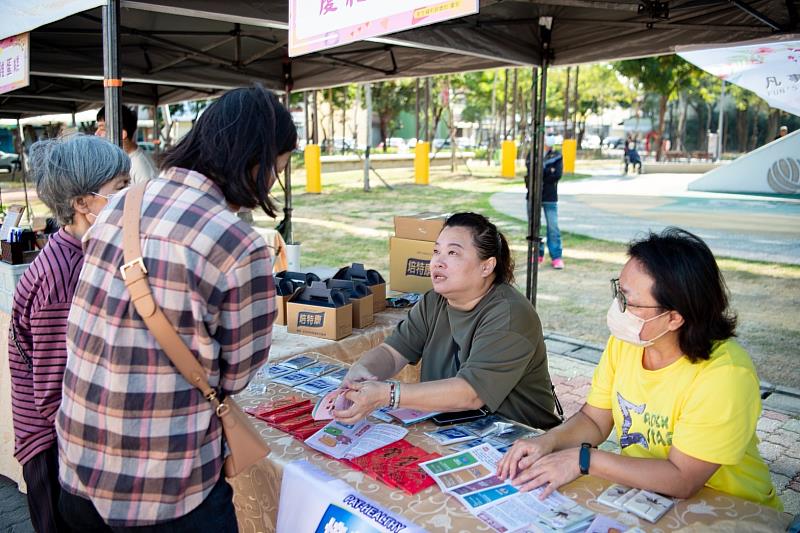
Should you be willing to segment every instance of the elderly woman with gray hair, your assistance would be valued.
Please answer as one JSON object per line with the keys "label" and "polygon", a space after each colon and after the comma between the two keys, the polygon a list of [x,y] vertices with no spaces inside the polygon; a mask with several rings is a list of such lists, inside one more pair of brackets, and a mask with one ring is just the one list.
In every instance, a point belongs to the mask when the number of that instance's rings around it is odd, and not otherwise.
{"label": "elderly woman with gray hair", "polygon": [[28,490],[27,497],[32,523],[37,532],[69,530],[59,516],[57,505],[60,492],[55,425],[55,418],[61,400],[62,382],[67,355],[66,344],[67,319],[83,261],[82,239],[112,194],[128,186],[130,161],[122,149],[101,138],[83,135],[74,136],[38,142],[31,147],[30,163],[39,198],[49,207],[61,227],[29,267],[17,285],[14,296],[9,342],[9,356],[12,390],[13,419],[15,431],[15,457],[21,463]]}

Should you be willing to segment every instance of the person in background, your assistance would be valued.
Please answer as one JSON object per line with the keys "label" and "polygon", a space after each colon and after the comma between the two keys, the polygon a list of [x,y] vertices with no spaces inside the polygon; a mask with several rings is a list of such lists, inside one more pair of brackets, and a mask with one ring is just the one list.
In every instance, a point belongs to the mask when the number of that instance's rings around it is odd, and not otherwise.
{"label": "person in background", "polygon": [[[377,408],[390,405],[427,411],[456,412],[484,407],[505,417],[539,428],[550,428],[561,422],[555,411],[555,397],[548,370],[547,355],[539,317],[530,302],[513,285],[513,261],[506,239],[488,219],[476,213],[457,213],[448,218],[434,245],[430,268],[433,286],[411,310],[408,316],[382,344],[366,353],[351,368],[344,380],[346,395],[354,404],[350,409],[334,412],[335,419],[349,424],[364,418]],[[386,381],[401,371],[407,364],[421,364],[420,383],[399,384]],[[392,385],[396,391],[396,402],[392,402]]]}
{"label": "person in background", "polygon": [[52,212],[61,226],[23,274],[15,289],[9,335],[9,360],[12,394],[12,407],[15,436],[14,456],[22,465],[31,520],[38,533],[69,530],[56,509],[60,493],[55,423],[55,419],[62,395],[62,380],[67,358],[66,340],[67,318],[83,261],[82,239],[112,195],[128,185],[130,162],[122,149],[100,138],[78,134],[67,138],[41,141],[32,145],[29,158],[38,196]]}
{"label": "person in background", "polygon": [[788,128],[786,125],[782,125],[779,130],[778,138],[786,137],[785,136],[789,134]]}
{"label": "person in background", "polygon": [[[136,132],[138,124],[138,120],[136,112],[125,106],[121,106],[123,148],[131,161],[131,166],[130,175],[132,184],[138,183],[155,178],[158,172],[150,156],[143,151],[138,145],[136,141]],[[96,136],[106,137],[105,106],[98,111],[96,119],[97,123]]]}
{"label": "person in background", "polygon": [[[536,438],[517,441],[499,463],[498,475],[524,490],[544,486],[544,496],[586,473],[631,487],[657,492],[671,497],[690,498],[704,486],[780,510],[782,506],[772,482],[767,465],[759,454],[756,427],[761,411],[760,384],[749,354],[734,340],[736,317],[729,311],[726,285],[710,249],[699,237],[678,228],[668,228],[629,245],[629,259],[617,279],[611,279],[613,300],[606,316],[611,335],[595,372],[586,404],[563,425]],[[601,451],[594,448],[605,440],[615,428],[622,454]]]}
{"label": "person in background", "polygon": [[[544,145],[545,151],[543,162],[544,169],[543,173],[542,208],[545,215],[546,227],[546,239],[548,251],[550,255],[552,268],[562,270],[565,266],[563,259],[562,241],[558,224],[558,198],[557,187],[563,173],[563,157],[561,153],[553,149],[554,140],[550,137],[545,137]],[[544,244],[540,243],[538,254],[538,263],[544,263]],[[526,158],[526,166],[530,174],[530,153]],[[526,206],[528,198],[528,193],[526,193]],[[528,183],[526,179],[526,188]]]}
{"label": "person in background", "polygon": [[[62,490],[59,507],[68,525],[81,531],[135,530],[141,526],[173,533],[204,531],[229,532],[238,531],[231,488],[222,474],[225,449],[221,423],[210,402],[176,369],[135,309],[119,270],[123,263],[122,215],[128,191],[112,199],[85,240],[86,260],[78,284],[68,322],[63,399],[56,419]],[[219,399],[242,391],[268,357],[276,308],[270,249],[260,233],[235,215],[240,207],[261,207],[269,216],[276,216],[269,192],[296,145],[297,135],[291,116],[272,92],[258,86],[229,91],[208,107],[188,134],[167,151],[161,163],[162,174],[146,183],[140,221],[142,258],[155,301],[207,373]]]}

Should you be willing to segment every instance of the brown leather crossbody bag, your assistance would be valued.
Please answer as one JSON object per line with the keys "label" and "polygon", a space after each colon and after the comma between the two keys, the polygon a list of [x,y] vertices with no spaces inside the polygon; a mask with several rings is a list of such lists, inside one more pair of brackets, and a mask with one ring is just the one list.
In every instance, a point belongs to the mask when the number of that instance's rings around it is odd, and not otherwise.
{"label": "brown leather crossbody bag", "polygon": [[140,214],[146,183],[131,186],[125,199],[123,215],[123,250],[125,263],[120,269],[124,282],[130,293],[133,305],[162,349],[185,379],[199,390],[209,402],[222,423],[224,438],[230,452],[224,463],[225,477],[234,477],[266,456],[271,451],[255,429],[246,415],[230,396],[221,401],[217,396],[217,392],[209,385],[203,368],[154,300],[142,256],[140,237]]}

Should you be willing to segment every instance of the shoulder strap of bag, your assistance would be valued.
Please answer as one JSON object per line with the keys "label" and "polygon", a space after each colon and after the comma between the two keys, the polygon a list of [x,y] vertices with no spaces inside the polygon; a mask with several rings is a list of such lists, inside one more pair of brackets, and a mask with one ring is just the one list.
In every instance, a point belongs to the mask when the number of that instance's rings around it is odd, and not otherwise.
{"label": "shoulder strap of bag", "polygon": [[147,278],[147,272],[142,256],[140,237],[140,213],[147,182],[132,185],[125,198],[122,223],[124,264],[120,268],[121,275],[130,293],[133,305],[162,349],[186,380],[200,390],[205,398],[214,404],[215,409],[219,411],[222,405],[216,397],[216,391],[209,385],[203,368],[176,331],[153,298],[151,287]]}

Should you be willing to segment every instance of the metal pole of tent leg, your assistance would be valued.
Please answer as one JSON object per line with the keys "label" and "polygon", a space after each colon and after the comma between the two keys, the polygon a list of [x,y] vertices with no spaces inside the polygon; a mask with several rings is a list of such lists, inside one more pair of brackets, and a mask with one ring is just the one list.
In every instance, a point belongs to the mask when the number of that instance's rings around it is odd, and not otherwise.
{"label": "metal pole of tent leg", "polygon": [[161,151],[160,148],[160,123],[158,113],[158,100],[155,100],[153,107],[153,135],[154,153],[156,156],[157,162],[158,164],[158,157]]}
{"label": "metal pole of tent leg", "polygon": [[572,131],[571,138],[577,139],[577,128],[576,123],[579,104],[579,100],[578,99],[579,95],[578,90],[579,72],[579,66],[575,66],[574,87],[574,92],[572,102],[573,102],[572,125]]}
{"label": "metal pole of tent leg", "polygon": [[[284,210],[284,221],[285,227],[284,231],[285,241],[288,244],[294,244],[292,221],[292,200],[291,177],[291,156],[284,171],[284,190],[285,202],[283,212]],[[284,105],[288,111],[290,108],[290,89],[287,87],[284,93]]]}
{"label": "metal pole of tent leg", "polygon": [[425,107],[425,142],[432,142],[431,132],[430,125],[430,114],[431,92],[431,79],[429,76],[426,80]]}
{"label": "metal pole of tent leg", "polygon": [[[534,274],[533,268],[538,264],[538,241],[535,236],[533,229],[533,219],[532,215],[534,206],[534,195],[530,192],[534,190],[534,165],[537,142],[538,106],[538,71],[537,67],[532,67],[531,104],[530,143],[528,154],[528,170],[526,178],[527,182],[527,197],[528,227],[527,242],[526,297],[531,301],[531,295],[532,277]],[[534,247],[536,250],[536,255],[534,255]]]}
{"label": "metal pole of tent leg", "polygon": [[312,141],[314,145],[319,145],[318,138],[318,107],[317,90],[314,90],[312,94],[313,121],[312,130]]}
{"label": "metal pole of tent leg", "polygon": [[508,131],[507,128],[508,101],[508,79],[509,69],[504,69],[504,97],[502,113],[502,140],[506,140]]}
{"label": "metal pole of tent leg", "polygon": [[543,180],[543,159],[544,125],[546,110],[547,73],[550,53],[550,44],[552,17],[540,17],[541,49],[541,77],[537,110],[538,120],[535,134],[536,142],[532,164],[534,171],[534,180],[530,196],[534,199],[531,211],[532,225],[532,233],[535,245],[536,260],[528,264],[532,272],[529,285],[529,299],[535,308],[538,285],[538,258],[540,242],[541,216]]}
{"label": "metal pole of tent leg", "polygon": [[107,5],[102,6],[103,39],[104,75],[104,94],[106,133],[107,139],[122,147],[121,100],[121,92],[122,82],[120,69],[119,48],[120,0],[108,0]]}
{"label": "metal pole of tent leg", "polygon": [[720,97],[719,102],[718,127],[717,128],[717,161],[721,160],[722,155],[723,143],[724,119],[725,90],[726,84],[725,80],[722,80]]}
{"label": "metal pole of tent leg", "polygon": [[372,137],[372,98],[371,83],[365,83],[365,95],[367,116],[366,119],[366,146],[364,164],[364,183],[363,190],[366,192],[370,191],[369,175],[370,167],[370,157]]}

